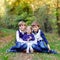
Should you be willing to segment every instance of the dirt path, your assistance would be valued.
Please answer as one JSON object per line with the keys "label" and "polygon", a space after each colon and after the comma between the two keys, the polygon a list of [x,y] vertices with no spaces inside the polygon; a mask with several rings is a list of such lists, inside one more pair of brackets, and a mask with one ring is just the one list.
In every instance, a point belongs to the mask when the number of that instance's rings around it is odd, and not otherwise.
{"label": "dirt path", "polygon": [[9,60],[33,60],[33,54],[29,54],[23,53],[16,53],[16,56],[10,58]]}
{"label": "dirt path", "polygon": [[10,36],[0,38],[0,48],[1,48],[12,40],[13,40],[13,36],[9,35]]}

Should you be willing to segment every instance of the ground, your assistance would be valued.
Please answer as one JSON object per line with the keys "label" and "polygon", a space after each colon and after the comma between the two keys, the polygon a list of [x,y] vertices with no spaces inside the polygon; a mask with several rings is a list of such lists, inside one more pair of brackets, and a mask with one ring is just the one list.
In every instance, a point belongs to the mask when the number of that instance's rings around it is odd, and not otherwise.
{"label": "ground", "polygon": [[[52,54],[40,53],[35,53],[35,52],[32,54],[27,54],[22,52],[20,53],[6,53],[7,48],[8,49],[16,43],[14,43],[15,41],[15,30],[7,29],[2,29],[2,31],[0,33],[0,60],[60,60],[60,54],[54,54],[56,55]],[[58,37],[58,35],[54,33],[50,34],[52,33],[47,33],[45,34],[47,38],[52,49],[57,50],[55,51],[60,52],[60,37]]]}

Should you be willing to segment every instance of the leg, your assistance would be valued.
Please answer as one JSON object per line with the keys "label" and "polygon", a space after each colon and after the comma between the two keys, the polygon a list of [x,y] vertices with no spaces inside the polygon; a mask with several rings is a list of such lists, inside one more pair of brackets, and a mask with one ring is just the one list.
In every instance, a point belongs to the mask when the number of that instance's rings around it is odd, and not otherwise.
{"label": "leg", "polygon": [[27,44],[26,54],[27,53],[29,53],[29,45]]}
{"label": "leg", "polygon": [[48,53],[49,50],[47,46],[44,42],[45,41],[38,41],[38,45],[42,50],[42,52]]}
{"label": "leg", "polygon": [[13,50],[14,52],[14,49],[17,53],[17,49],[20,48],[21,44],[20,42],[16,42],[16,45],[11,48],[10,50],[12,51]]}
{"label": "leg", "polygon": [[33,49],[30,45],[30,52],[33,53]]}
{"label": "leg", "polygon": [[33,53],[33,48],[32,47],[33,43],[31,41],[29,45],[30,47],[30,53]]}
{"label": "leg", "polygon": [[44,41],[38,41],[38,46],[42,48],[46,48],[46,43],[45,45]]}
{"label": "leg", "polygon": [[45,43],[43,42],[45,41],[39,41],[38,43],[39,47],[43,48],[42,49],[42,52],[45,53],[50,53],[57,54],[57,52],[53,50],[49,50]]}
{"label": "leg", "polygon": [[18,52],[18,48],[20,48],[22,44],[23,43],[17,42],[16,41],[16,45],[10,48],[9,52]]}
{"label": "leg", "polygon": [[35,51],[40,52],[42,52],[42,49],[40,47],[39,48],[37,44],[33,44],[32,47]]}
{"label": "leg", "polygon": [[49,52],[47,53],[58,54],[55,50],[49,50]]}
{"label": "leg", "polygon": [[27,46],[27,44],[25,43],[22,45],[21,46],[19,49],[21,51],[22,51],[26,50]]}

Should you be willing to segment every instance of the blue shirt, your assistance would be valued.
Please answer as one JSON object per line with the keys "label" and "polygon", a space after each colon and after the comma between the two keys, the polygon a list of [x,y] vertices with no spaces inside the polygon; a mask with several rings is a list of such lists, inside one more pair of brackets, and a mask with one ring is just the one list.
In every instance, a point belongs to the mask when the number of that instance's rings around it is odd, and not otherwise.
{"label": "blue shirt", "polygon": [[33,34],[26,34],[28,33],[24,34],[23,39],[25,41],[26,41],[31,37],[32,37],[30,41],[34,41],[35,39]]}
{"label": "blue shirt", "polygon": [[46,44],[48,44],[48,41],[45,36],[43,32],[42,33],[42,30],[40,34]]}

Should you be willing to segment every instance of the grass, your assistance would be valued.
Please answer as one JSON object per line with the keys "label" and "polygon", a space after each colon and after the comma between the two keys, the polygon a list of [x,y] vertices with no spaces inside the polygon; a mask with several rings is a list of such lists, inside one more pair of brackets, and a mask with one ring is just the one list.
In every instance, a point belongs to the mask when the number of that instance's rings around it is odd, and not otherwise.
{"label": "grass", "polygon": [[7,36],[15,33],[15,30],[12,29],[0,28],[0,37],[6,37]]}
{"label": "grass", "polygon": [[[46,36],[48,40],[51,47],[51,49],[53,49],[57,51],[58,52],[60,52],[60,39],[57,34],[53,33],[54,34],[46,33]],[[13,57],[13,59],[15,55],[16,57],[16,53],[6,53],[7,48],[8,50],[13,44],[14,46],[14,40],[10,40],[12,41],[8,42],[8,44],[4,44],[4,47],[0,48],[0,60],[9,60],[9,58]],[[53,54],[39,53],[33,53],[33,57],[32,60],[60,60],[60,54]],[[0,34],[0,37],[4,37],[10,35],[12,35],[15,40],[15,30],[7,29],[2,28],[1,30],[4,34],[1,36]]]}
{"label": "grass", "polygon": [[[7,54],[6,51],[8,49],[14,44],[14,40],[12,40],[6,44],[3,44],[5,45],[1,48],[0,49],[0,60],[9,60],[9,57],[14,56],[16,54],[12,53]],[[8,36],[11,35],[14,37],[15,36],[15,30],[2,28],[1,31],[3,34],[0,34],[0,37],[3,38]],[[16,38],[14,38],[14,39],[15,39]]]}
{"label": "grass", "polygon": [[0,48],[0,60],[9,60],[9,57],[14,56],[14,53],[8,53],[10,54],[6,53],[6,50],[10,48],[13,44],[12,40],[11,42],[10,42],[5,46],[2,48]]}

